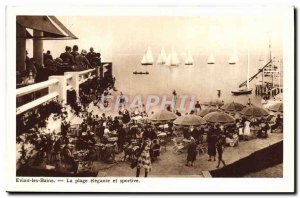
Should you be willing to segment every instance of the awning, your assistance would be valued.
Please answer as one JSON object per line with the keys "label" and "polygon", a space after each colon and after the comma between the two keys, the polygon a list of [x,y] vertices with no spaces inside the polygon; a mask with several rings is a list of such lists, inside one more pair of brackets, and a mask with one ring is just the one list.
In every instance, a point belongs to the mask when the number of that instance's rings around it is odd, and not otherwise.
{"label": "awning", "polygon": [[26,38],[31,39],[52,40],[60,40],[73,39],[77,39],[77,37],[70,31],[54,16],[17,16],[16,18],[16,22],[20,25],[26,28],[42,31],[44,33],[43,36],[39,36],[39,37],[32,35],[31,35],[27,31]]}

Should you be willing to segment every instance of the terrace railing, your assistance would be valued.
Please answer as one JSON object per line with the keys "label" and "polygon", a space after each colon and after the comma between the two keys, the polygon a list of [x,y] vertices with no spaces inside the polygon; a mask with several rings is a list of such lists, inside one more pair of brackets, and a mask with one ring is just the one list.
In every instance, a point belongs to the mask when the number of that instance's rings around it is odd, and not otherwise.
{"label": "terrace railing", "polygon": [[79,85],[85,82],[89,79],[96,77],[98,73],[98,67],[82,71],[77,71],[65,72],[63,76],[50,76],[48,80],[43,82],[38,83],[17,89],[16,92],[16,96],[17,98],[25,95],[40,91],[44,89],[48,88],[48,94],[41,97],[33,100],[19,107],[17,107],[16,112],[17,115],[44,103],[57,97],[61,101],[67,101],[67,90],[71,88],[71,87],[75,90],[78,95],[79,93]]}

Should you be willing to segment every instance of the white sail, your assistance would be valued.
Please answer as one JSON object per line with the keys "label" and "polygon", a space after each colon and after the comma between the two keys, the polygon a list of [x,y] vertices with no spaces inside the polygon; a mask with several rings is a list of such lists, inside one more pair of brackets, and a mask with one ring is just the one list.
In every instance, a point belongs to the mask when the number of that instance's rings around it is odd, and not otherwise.
{"label": "white sail", "polygon": [[193,65],[194,61],[192,56],[190,52],[188,50],[185,60],[185,65]]}
{"label": "white sail", "polygon": [[176,51],[174,49],[172,50],[171,59],[171,66],[179,66],[180,62],[177,55]]}
{"label": "white sail", "polygon": [[159,54],[158,57],[157,62],[155,62],[159,65],[160,65],[164,64],[162,60],[161,54]]}
{"label": "white sail", "polygon": [[170,66],[171,64],[171,54],[168,54],[168,55],[166,59],[165,65]]}
{"label": "white sail", "polygon": [[146,53],[146,56],[147,64],[152,65],[154,61],[151,49],[150,48],[149,46]]}
{"label": "white sail", "polygon": [[228,62],[230,63],[228,64],[236,64],[238,61],[238,57],[237,52],[238,51],[234,50],[232,56],[230,57]]}
{"label": "white sail", "polygon": [[143,65],[147,64],[147,61],[146,54],[144,54],[142,59],[141,64]]}
{"label": "white sail", "polygon": [[210,64],[215,64],[215,57],[214,59],[213,53],[211,53],[207,60],[207,63]]}
{"label": "white sail", "polygon": [[160,53],[163,65],[164,64],[165,64],[167,56],[164,48],[162,48]]}

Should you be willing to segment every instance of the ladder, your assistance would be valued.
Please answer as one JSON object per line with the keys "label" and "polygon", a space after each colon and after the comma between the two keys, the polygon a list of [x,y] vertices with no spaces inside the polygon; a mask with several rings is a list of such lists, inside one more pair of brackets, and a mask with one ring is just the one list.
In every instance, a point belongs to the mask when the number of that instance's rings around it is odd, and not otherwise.
{"label": "ladder", "polygon": [[[265,63],[267,64],[260,69],[259,70],[256,74],[249,78],[249,82],[250,82],[254,79],[262,72],[263,72],[264,69],[268,67],[271,62],[272,64],[272,60],[271,60],[267,63]],[[247,80],[245,81],[239,85],[239,89],[240,88],[247,85]]]}

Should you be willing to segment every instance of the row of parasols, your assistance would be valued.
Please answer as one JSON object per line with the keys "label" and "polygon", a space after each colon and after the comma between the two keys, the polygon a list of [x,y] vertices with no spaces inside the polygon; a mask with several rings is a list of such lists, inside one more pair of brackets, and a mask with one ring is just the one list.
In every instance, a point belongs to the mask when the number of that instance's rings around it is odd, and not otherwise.
{"label": "row of parasols", "polygon": [[[268,116],[271,114],[265,109],[260,107],[254,106],[245,107],[244,105],[234,102],[222,105],[220,109],[210,107],[202,110],[196,114],[191,114],[180,116],[179,117],[174,113],[166,110],[162,110],[153,114],[150,118],[151,121],[158,122],[166,122],[173,121],[174,125],[189,126],[197,126],[202,125],[208,123],[220,123],[224,124],[228,123],[233,123],[236,119],[226,112],[238,113],[244,116],[251,117],[259,118]],[[274,112],[283,113],[283,103],[279,102],[269,107],[268,110]]]}

